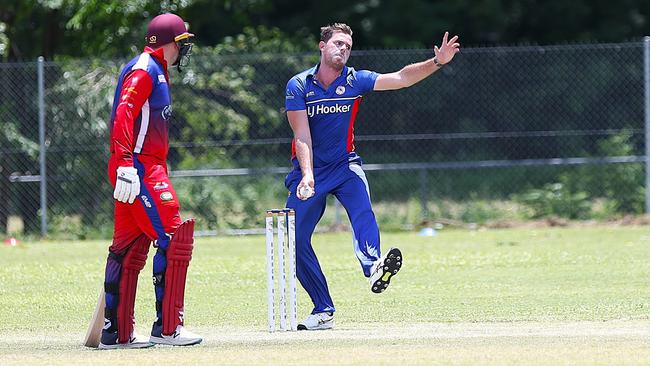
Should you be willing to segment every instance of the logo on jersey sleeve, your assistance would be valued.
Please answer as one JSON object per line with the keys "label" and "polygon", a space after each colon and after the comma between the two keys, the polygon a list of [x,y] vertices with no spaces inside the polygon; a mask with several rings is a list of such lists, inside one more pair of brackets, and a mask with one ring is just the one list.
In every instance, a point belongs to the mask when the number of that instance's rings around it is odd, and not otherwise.
{"label": "logo on jersey sleeve", "polygon": [[162,117],[164,120],[168,120],[172,115],[172,106],[170,105],[168,105],[164,107],[162,113]]}
{"label": "logo on jersey sleeve", "polygon": [[286,100],[291,100],[295,98],[292,92],[288,89],[286,90],[286,94],[285,96]]}

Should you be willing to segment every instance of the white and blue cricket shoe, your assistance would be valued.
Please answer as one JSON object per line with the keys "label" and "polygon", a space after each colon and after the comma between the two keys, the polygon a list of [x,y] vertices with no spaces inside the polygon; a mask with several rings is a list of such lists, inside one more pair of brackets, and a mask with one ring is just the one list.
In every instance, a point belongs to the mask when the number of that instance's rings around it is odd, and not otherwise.
{"label": "white and blue cricket shoe", "polygon": [[320,312],[322,313],[311,314],[303,321],[297,325],[297,330],[321,330],[332,329],[334,325],[334,321],[333,312]]}
{"label": "white and blue cricket shoe", "polygon": [[186,346],[198,344],[202,342],[202,337],[188,330],[181,325],[178,325],[174,333],[170,335],[162,335],[162,324],[158,324],[154,322],[151,335],[149,341],[155,344],[178,346]]}

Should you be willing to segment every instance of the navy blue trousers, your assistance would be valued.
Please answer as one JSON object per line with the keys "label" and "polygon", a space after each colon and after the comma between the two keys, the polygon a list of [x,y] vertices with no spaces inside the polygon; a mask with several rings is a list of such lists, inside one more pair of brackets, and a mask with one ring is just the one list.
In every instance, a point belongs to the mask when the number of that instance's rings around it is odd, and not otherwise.
{"label": "navy blue trousers", "polygon": [[290,193],[285,207],[294,208],[296,215],[296,267],[297,277],[303,287],[309,295],[314,305],[312,314],[322,312],[334,312],[335,308],[329,292],[327,282],[312,246],[312,235],[317,224],[324,213],[328,194],[334,195],[346,210],[353,230],[353,245],[355,253],[365,276],[369,277],[372,264],[380,257],[380,236],[378,226],[371,206],[370,195],[365,174],[358,163],[350,163],[346,162],[314,169],[315,187],[315,196],[303,201],[297,198],[295,193],[297,186],[302,178],[301,170],[295,169],[286,176],[285,184]]}

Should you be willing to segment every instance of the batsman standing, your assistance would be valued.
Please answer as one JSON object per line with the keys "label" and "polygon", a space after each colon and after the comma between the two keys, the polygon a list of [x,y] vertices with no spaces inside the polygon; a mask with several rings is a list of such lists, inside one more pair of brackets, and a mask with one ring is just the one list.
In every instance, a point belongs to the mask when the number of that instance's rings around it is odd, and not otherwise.
{"label": "batsman standing", "polygon": [[[114,188],[115,207],[114,216],[114,234],[107,261],[105,275],[105,322],[99,348],[144,348],[155,344],[188,345],[200,343],[203,338],[183,328],[185,281],[193,247],[194,220],[181,221],[179,201],[168,177],[166,162],[168,151],[168,129],[172,112],[168,66],[177,66],[179,72],[189,61],[192,45],[189,41],[194,34],[189,33],[183,20],[179,16],[167,13],[155,17],[148,25],[144,52],[127,63],[119,77],[112,110],[110,128],[110,158],[108,166],[109,179]],[[156,302],[156,320],[153,325],[150,339],[134,333],[134,305],[138,276],[145,264],[151,241],[157,249],[153,261],[153,274]]]}
{"label": "batsman standing", "polygon": [[316,225],[324,213],[327,194],[333,194],[345,208],[352,225],[354,249],[365,276],[369,278],[371,292],[380,293],[386,289],[392,276],[400,270],[403,256],[398,248],[392,248],[381,257],[379,229],[371,206],[369,189],[360,156],[356,154],[354,142],[354,123],[363,94],[373,91],[394,90],[411,86],[427,77],[452,60],[460,48],[457,35],[448,40],[448,33],[444,34],[441,46],[434,46],[434,57],[425,61],[405,66],[400,71],[384,74],[366,70],[357,70],[346,66],[352,46],[352,30],[347,24],[336,23],[321,28],[319,64],[294,76],[287,85],[285,106],[289,123],[293,131],[292,153],[293,171],[288,174],[284,182],[290,193],[286,206],[295,210],[296,218],[297,277],[315,305],[311,313],[298,327],[299,331],[333,328],[335,308],[325,278],[311,244],[311,237]]}

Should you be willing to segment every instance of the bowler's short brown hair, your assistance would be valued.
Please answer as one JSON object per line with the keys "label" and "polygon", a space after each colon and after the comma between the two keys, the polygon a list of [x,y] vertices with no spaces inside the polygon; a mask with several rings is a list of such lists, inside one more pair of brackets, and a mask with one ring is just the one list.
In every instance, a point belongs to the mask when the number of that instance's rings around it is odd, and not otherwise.
{"label": "bowler's short brown hair", "polygon": [[332,36],[335,32],[341,32],[352,36],[353,33],[351,29],[347,24],[343,23],[334,23],[323,27],[321,27],[320,40],[324,42],[328,42],[328,41]]}

